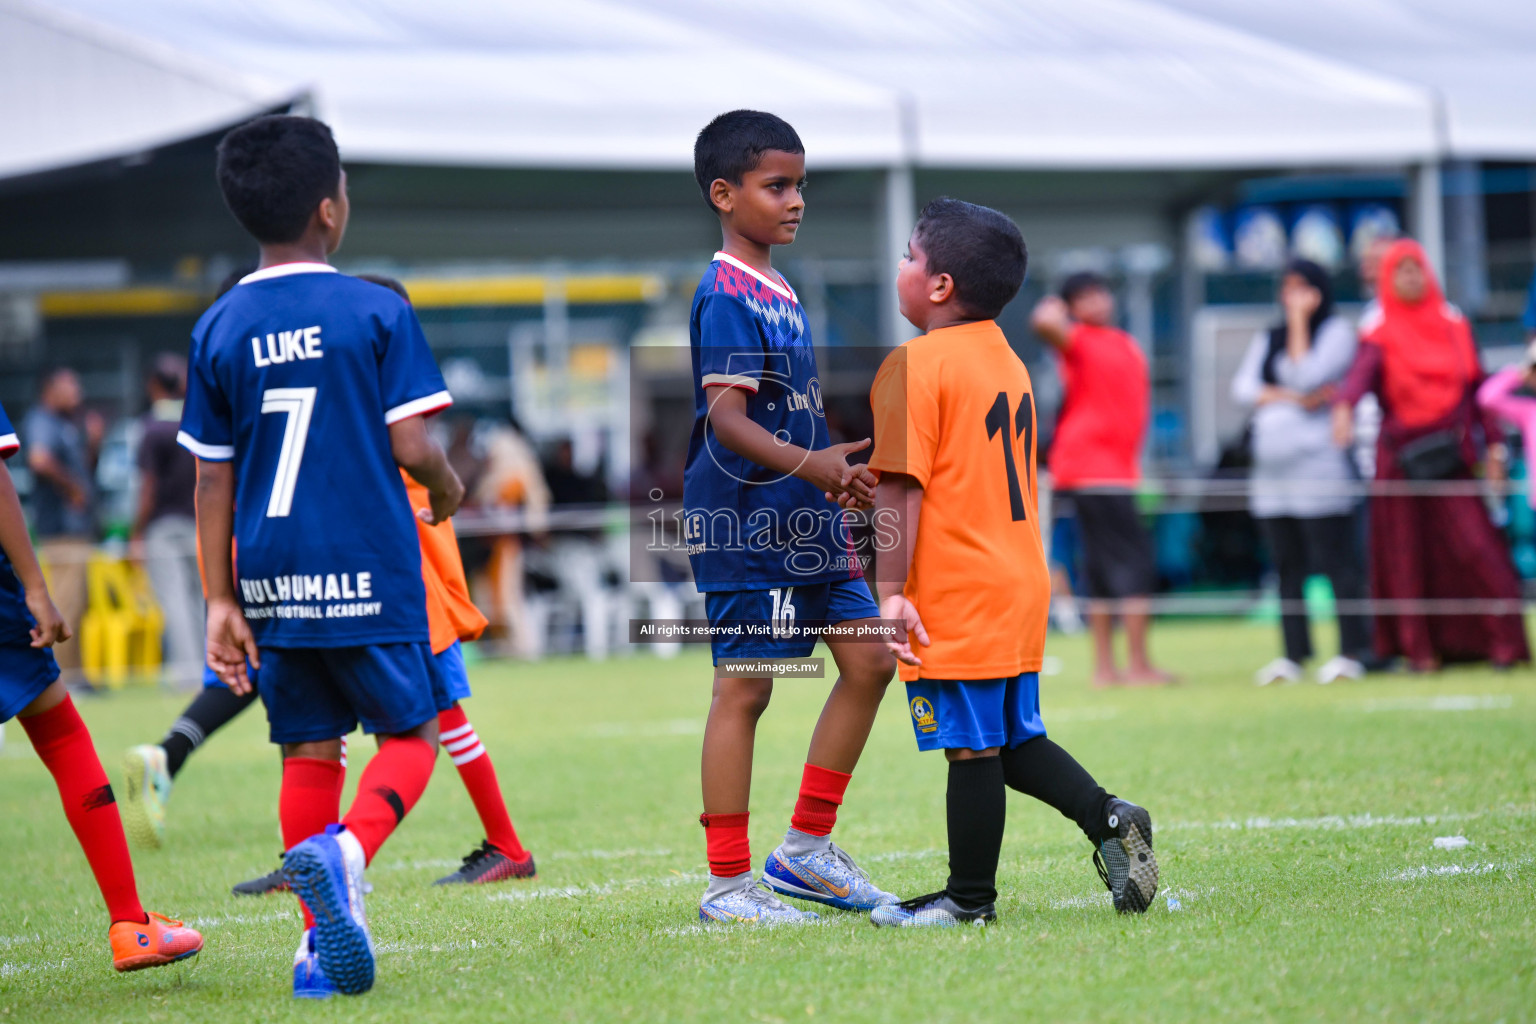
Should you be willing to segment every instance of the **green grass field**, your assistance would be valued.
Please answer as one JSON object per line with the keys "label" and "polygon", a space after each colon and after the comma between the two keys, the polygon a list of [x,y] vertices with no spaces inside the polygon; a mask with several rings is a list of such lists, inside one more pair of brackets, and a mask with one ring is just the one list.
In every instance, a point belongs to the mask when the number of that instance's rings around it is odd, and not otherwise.
{"label": "green grass field", "polygon": [[[1151,912],[1135,920],[1114,915],[1076,828],[1045,807],[1011,795],[996,926],[983,930],[878,932],[861,917],[829,912],[821,926],[772,930],[698,926],[696,909],[704,865],[696,770],[710,671],[705,657],[478,665],[469,712],[497,764],[516,822],[542,868],[538,881],[447,891],[429,885],[482,838],[470,803],[445,758],[425,799],[373,865],[370,912],[380,952],[377,986],[368,996],[298,1004],[289,996],[289,967],[299,925],[291,897],[233,898],[228,886],[276,864],[279,764],[256,711],[195,753],[175,791],[167,848],[135,855],[145,905],[195,923],[207,935],[206,951],[192,963],[118,977],[110,968],[102,903],[58,806],[56,790],[13,722],[0,758],[0,1019],[21,1021],[532,1020],[932,1020],[1299,1019],[1527,1020],[1536,1017],[1532,926],[1536,911],[1536,690],[1531,673],[1462,669],[1431,678],[1380,675],[1362,684],[1254,689],[1247,677],[1278,645],[1273,626],[1174,622],[1158,631],[1156,650],[1186,681],[1169,691],[1091,691],[1082,639],[1052,640],[1064,669],[1042,685],[1046,725],[1106,786],[1152,810],[1164,885]],[[837,836],[886,887],[911,896],[941,886],[945,873],[943,757],[916,753],[900,692],[892,692],[848,796]],[[784,682],[760,728],[753,808],[754,855],[768,853],[787,820],[823,683]],[[159,737],[185,698],[141,691],[79,701],[116,785],[122,748]],[[1469,838],[1461,850],[1435,849],[1437,835]],[[371,745],[354,740],[351,782]]]}

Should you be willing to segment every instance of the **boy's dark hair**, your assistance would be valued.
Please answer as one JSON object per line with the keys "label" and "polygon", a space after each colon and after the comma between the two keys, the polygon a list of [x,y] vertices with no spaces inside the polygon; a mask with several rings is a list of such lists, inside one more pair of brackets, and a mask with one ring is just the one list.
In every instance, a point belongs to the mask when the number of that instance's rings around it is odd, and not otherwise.
{"label": "boy's dark hair", "polygon": [[387,288],[397,294],[408,303],[410,303],[410,295],[401,281],[388,275],[369,273],[356,274],[357,279]]}
{"label": "boy's dark hair", "polygon": [[151,367],[150,380],[164,392],[175,397],[184,397],[186,390],[187,364],[185,357],[172,353],[161,353],[154,360]]}
{"label": "boy's dark hair", "polygon": [[795,130],[784,120],[770,113],[745,109],[720,114],[700,131],[694,146],[694,173],[704,198],[712,211],[716,209],[710,197],[710,186],[714,180],[721,179],[738,186],[745,174],[755,169],[766,152],[775,150],[795,154],[804,154],[804,146]]}
{"label": "boy's dark hair", "polygon": [[1101,275],[1091,271],[1081,271],[1069,275],[1062,283],[1059,289],[1059,295],[1069,305],[1079,296],[1084,293],[1096,289],[1109,290],[1108,281]]}
{"label": "boy's dark hair", "polygon": [[968,313],[980,319],[995,319],[1017,294],[1024,280],[1028,259],[1026,245],[1017,224],[997,210],[947,197],[940,197],[929,202],[921,212],[913,233],[926,255],[928,273],[951,275],[958,300]]}
{"label": "boy's dark hair", "polygon": [[234,129],[224,136],[217,149],[217,178],[226,204],[239,223],[260,243],[289,243],[301,237],[315,209],[323,199],[339,195],[341,168],[337,147],[329,126],[309,117],[277,115],[258,118]]}

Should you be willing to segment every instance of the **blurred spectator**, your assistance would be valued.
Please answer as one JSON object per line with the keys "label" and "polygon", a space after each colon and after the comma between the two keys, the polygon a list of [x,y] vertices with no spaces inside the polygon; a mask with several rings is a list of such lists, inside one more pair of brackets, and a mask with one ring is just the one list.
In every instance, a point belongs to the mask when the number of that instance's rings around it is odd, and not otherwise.
{"label": "blurred spectator", "polygon": [[204,605],[197,559],[197,538],[195,517],[196,459],[177,442],[186,384],[186,359],[166,353],[156,359],[146,387],[151,405],[143,420],[143,433],[138,452],[139,496],[130,536],[132,549],[143,558],[158,601],[165,616],[168,675],[175,683],[191,685],[201,680],[204,657]]}
{"label": "blurred spectator", "polygon": [[[1173,677],[1153,667],[1148,654],[1149,595],[1156,580],[1151,538],[1139,519],[1133,492],[1140,479],[1139,461],[1150,408],[1150,383],[1147,360],[1133,337],[1114,326],[1116,304],[1106,282],[1096,274],[1080,273],[1067,278],[1058,297],[1044,297],[1032,313],[1032,328],[1057,351],[1064,394],[1050,451],[1049,465],[1059,509],[1075,516],[1084,560],[1083,577],[1089,600],[1089,622],[1094,640],[1096,685],[1164,683]],[[1127,638],[1128,670],[1123,675],[1116,666],[1113,645],[1114,610],[1111,601],[1117,599]]]}
{"label": "blurred spectator", "polygon": [[[27,465],[34,475],[32,497],[33,531],[39,541],[38,552],[49,576],[50,588],[59,611],[77,636],[87,603],[88,563],[98,530],[98,497],[93,474],[105,428],[99,414],[82,413],[82,391],[78,376],[68,368],[56,368],[42,378],[38,400],[23,422],[22,439],[27,448]],[[77,682],[81,679],[79,642],[59,646],[54,650],[65,682]]]}
{"label": "blurred spectator", "polygon": [[1502,476],[1501,435],[1492,416],[1479,417],[1473,391],[1483,375],[1470,327],[1459,311],[1447,304],[1420,245],[1407,239],[1395,241],[1384,253],[1378,278],[1379,315],[1362,322],[1362,345],[1338,393],[1333,412],[1335,441],[1344,448],[1352,441],[1352,405],[1368,392],[1377,394],[1384,413],[1377,449],[1376,480],[1399,486],[1372,499],[1370,542],[1371,590],[1377,600],[1406,603],[1376,616],[1376,652],[1383,657],[1405,656],[1416,671],[1434,671],[1446,660],[1488,660],[1504,668],[1530,657],[1521,613],[1430,614],[1435,600],[1521,602],[1519,581],[1502,538],[1479,497],[1471,493],[1413,493],[1439,481],[1471,481],[1477,456],[1474,433],[1480,429],[1489,443],[1489,474]]}
{"label": "blurred spectator", "polygon": [[[575,599],[580,606],[584,648],[587,657],[594,659],[606,657],[609,651],[610,594],[605,580],[607,559],[600,530],[562,530],[553,537],[550,546],[551,564],[562,593]],[[580,472],[574,465],[574,446],[568,438],[556,443],[544,468],[552,503],[555,507],[599,505],[607,501],[607,488],[600,470],[589,474]]]}
{"label": "blurred spectator", "polygon": [[[1490,376],[1479,388],[1477,396],[1479,404],[1483,409],[1496,415],[1521,433],[1524,445],[1525,461],[1528,471],[1536,468],[1536,338],[1528,344],[1523,359],[1519,364],[1507,367]],[[1536,509],[1536,487],[1527,491],[1527,501]]]}
{"label": "blurred spectator", "polygon": [[[546,531],[550,494],[537,458],[515,422],[510,417],[490,432],[486,440],[484,462],[472,498],[481,508],[524,509],[528,533],[537,536]],[[524,658],[537,658],[543,651],[543,630],[531,619],[525,593],[525,572],[522,534],[511,534],[494,538],[489,557],[488,576],[492,592],[492,619],[502,625],[514,654]]]}
{"label": "blurred spectator", "polygon": [[[1279,580],[1284,655],[1261,668],[1254,679],[1260,685],[1296,681],[1313,650],[1303,594],[1307,577],[1315,572],[1328,575],[1337,601],[1360,602],[1367,596],[1354,530],[1352,486],[1357,478],[1345,452],[1333,444],[1329,406],[1336,386],[1353,362],[1357,346],[1355,328],[1335,313],[1330,276],[1319,264],[1297,259],[1286,268],[1280,288],[1281,323],[1255,336],[1231,385],[1232,397],[1238,404],[1253,408],[1250,510],[1264,532]],[[1362,677],[1371,642],[1367,618],[1356,612],[1339,614],[1340,654],[1317,670],[1320,684]]]}

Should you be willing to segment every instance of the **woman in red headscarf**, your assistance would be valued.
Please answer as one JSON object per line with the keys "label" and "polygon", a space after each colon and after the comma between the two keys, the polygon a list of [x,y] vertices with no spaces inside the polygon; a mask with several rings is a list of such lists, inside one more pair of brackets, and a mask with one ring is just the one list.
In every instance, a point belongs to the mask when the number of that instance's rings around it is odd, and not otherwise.
{"label": "woman in red headscarf", "polygon": [[[1437,482],[1472,481],[1481,441],[1489,453],[1489,473],[1501,473],[1503,447],[1497,422],[1480,414],[1474,395],[1483,373],[1467,319],[1445,300],[1421,247],[1411,240],[1398,240],[1384,252],[1378,278],[1379,312],[1369,312],[1360,326],[1362,341],[1354,364],[1340,386],[1334,407],[1334,435],[1341,447],[1352,441],[1352,406],[1370,391],[1377,395],[1384,412],[1377,452],[1376,481],[1390,483],[1372,498],[1370,509],[1370,572],[1373,596],[1380,602],[1408,602],[1376,617],[1375,645],[1381,657],[1405,656],[1415,670],[1434,670],[1444,661],[1488,660],[1502,667],[1529,660],[1518,578],[1503,539],[1477,493],[1429,493]],[[1483,603],[1465,613],[1444,614],[1432,604],[1439,601]]]}

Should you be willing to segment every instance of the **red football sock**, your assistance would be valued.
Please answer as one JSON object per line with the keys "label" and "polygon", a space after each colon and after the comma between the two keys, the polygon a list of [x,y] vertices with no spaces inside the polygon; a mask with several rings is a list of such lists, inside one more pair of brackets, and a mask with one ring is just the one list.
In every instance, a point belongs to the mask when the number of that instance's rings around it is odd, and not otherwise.
{"label": "red football sock", "polygon": [[112,922],[126,921],[144,924],[148,919],[137,895],[134,873],[115,798],[91,738],[69,695],[59,704],[43,713],[19,719],[40,758],[54,777],[68,821],[84,851],[103,896]]}
{"label": "red football sock", "polygon": [[715,877],[726,878],[734,877],[750,870],[752,865],[748,832],[748,812],[728,814],[702,814],[699,821],[706,831],[707,854],[710,874]]}
{"label": "red football sock", "polygon": [[807,763],[804,768],[798,799],[791,818],[791,827],[808,835],[825,836],[831,832],[836,822],[838,808],[842,802],[851,775]]}
{"label": "red football sock", "polygon": [[506,807],[492,762],[462,708],[456,705],[439,714],[440,742],[455,765],[483,824],[487,840],[495,847],[514,860],[521,861],[528,855],[520,842]]}
{"label": "red football sock", "polygon": [[[338,820],[342,785],[345,779],[345,769],[341,762],[307,757],[284,758],[279,807],[280,824],[285,849],[290,849],[302,841],[322,832]],[[300,900],[305,929],[313,927],[314,921],[308,907]]]}
{"label": "red football sock", "polygon": [[357,837],[363,848],[367,862],[371,863],[377,851],[419,799],[428,784],[436,757],[435,746],[418,736],[386,738],[363,772],[352,805],[342,823]]}

